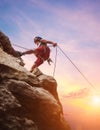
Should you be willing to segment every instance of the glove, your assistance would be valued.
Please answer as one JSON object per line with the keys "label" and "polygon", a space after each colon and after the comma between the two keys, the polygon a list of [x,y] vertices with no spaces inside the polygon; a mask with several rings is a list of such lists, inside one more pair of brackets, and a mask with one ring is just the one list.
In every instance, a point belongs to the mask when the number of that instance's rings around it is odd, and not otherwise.
{"label": "glove", "polygon": [[53,47],[56,47],[57,45],[57,43],[53,43]]}
{"label": "glove", "polygon": [[49,59],[48,57],[47,61],[50,66],[52,64],[49,62],[53,62],[50,57]]}

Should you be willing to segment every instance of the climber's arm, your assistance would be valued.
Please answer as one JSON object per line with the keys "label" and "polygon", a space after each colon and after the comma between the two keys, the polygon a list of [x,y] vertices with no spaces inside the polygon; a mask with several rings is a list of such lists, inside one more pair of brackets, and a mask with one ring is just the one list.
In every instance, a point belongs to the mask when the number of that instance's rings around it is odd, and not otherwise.
{"label": "climber's arm", "polygon": [[43,39],[41,39],[41,43],[42,42],[46,44],[52,44],[54,47],[57,46],[57,43],[54,43],[54,42]]}

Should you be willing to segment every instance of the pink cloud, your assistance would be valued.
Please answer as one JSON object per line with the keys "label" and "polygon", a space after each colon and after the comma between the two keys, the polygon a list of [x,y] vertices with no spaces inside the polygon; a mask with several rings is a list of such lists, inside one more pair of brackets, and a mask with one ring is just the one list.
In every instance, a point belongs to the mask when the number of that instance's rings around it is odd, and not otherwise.
{"label": "pink cloud", "polygon": [[62,96],[65,98],[75,98],[73,99],[79,98],[83,98],[89,96],[90,92],[90,89],[86,88],[82,88],[84,89],[81,89],[75,92],[71,92],[66,95]]}

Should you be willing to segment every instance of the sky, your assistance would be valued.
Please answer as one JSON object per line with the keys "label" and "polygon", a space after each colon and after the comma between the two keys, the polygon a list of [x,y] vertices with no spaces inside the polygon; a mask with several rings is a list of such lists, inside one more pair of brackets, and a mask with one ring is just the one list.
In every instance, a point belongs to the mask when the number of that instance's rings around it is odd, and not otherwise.
{"label": "sky", "polygon": [[[95,120],[99,119],[100,112],[99,108],[100,108],[99,102],[100,90],[100,38],[100,0],[57,0],[59,1],[53,0],[4,0],[0,0],[0,30],[6,34],[10,39],[11,43],[19,45],[29,49],[36,48],[35,43],[34,45],[33,38],[36,36],[40,36],[45,39],[50,40],[57,43],[60,47],[67,55],[85,76],[89,81],[89,82],[93,84],[93,87],[88,84],[88,83],[58,48],[57,51],[57,60],[55,74],[55,78],[58,84],[58,91],[60,99],[63,105],[65,116],[68,120],[70,124],[72,129],[77,130],[99,130],[100,126],[98,122],[95,122]],[[54,61],[50,67],[46,62],[39,67],[42,72],[49,75],[53,75],[55,61],[56,49],[51,46],[51,57]],[[26,69],[30,70],[30,68],[36,59],[35,59],[34,55],[27,55],[22,57],[24,60]],[[26,51],[17,47],[13,46],[16,50],[22,51]],[[79,117],[75,117],[80,113],[81,113]],[[92,122],[93,126],[89,127]],[[89,123],[86,122],[88,118]],[[81,124],[85,124],[84,126]]]}

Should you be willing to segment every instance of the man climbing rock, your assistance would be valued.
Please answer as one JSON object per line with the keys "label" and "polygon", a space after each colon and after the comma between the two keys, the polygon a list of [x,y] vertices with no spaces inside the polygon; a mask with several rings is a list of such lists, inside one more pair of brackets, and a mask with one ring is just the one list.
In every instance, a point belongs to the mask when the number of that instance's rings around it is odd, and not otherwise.
{"label": "man climbing rock", "polygon": [[53,61],[49,58],[50,54],[50,48],[46,45],[48,44],[52,44],[54,48],[55,47],[57,46],[57,43],[54,43],[54,42],[43,39],[40,37],[35,37],[34,39],[34,43],[39,47],[33,50],[29,50],[22,53],[21,56],[27,54],[33,54],[37,57],[36,61],[35,61],[33,66],[32,66],[30,71],[31,73],[34,69],[35,68],[39,66],[45,61],[47,60],[50,65],[50,62]]}

